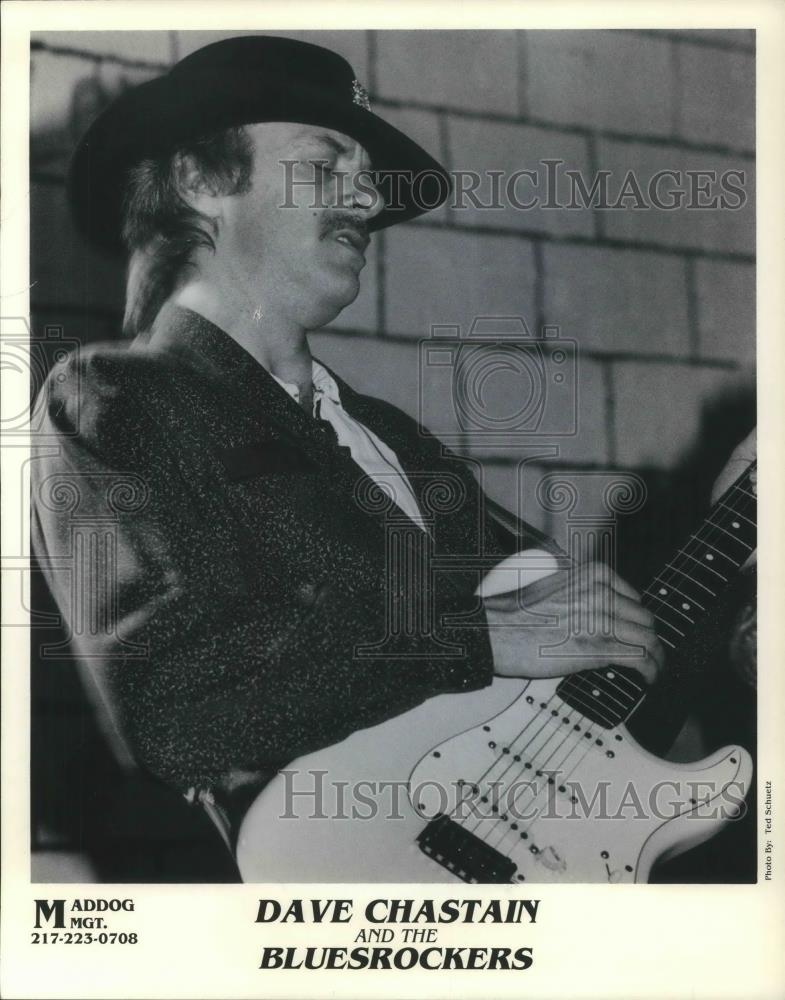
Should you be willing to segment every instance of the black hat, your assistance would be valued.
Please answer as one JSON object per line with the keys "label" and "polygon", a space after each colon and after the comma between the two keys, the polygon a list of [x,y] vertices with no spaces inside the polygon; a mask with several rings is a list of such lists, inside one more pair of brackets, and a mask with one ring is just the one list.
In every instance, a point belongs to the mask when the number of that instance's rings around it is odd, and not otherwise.
{"label": "black hat", "polygon": [[371,156],[372,167],[383,187],[385,174],[395,176],[392,201],[368,224],[371,231],[416,217],[444,202],[450,191],[450,179],[445,169],[412,140],[371,111],[366,93],[348,62],[330,50],[293,39],[260,35],[233,38],[215,42],[185,57],[166,74],[126,91],[94,121],[75,149],[66,186],[77,227],[94,243],[111,251],[121,251],[122,203],[126,171],[140,160],[173,151],[185,142],[233,126],[262,122],[291,122],[324,126],[342,132],[359,142]]}

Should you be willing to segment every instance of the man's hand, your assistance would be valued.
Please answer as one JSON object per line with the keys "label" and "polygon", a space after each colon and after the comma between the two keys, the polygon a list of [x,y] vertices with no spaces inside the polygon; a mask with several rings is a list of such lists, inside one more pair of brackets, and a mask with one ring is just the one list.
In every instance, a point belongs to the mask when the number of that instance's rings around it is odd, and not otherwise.
{"label": "man's hand", "polygon": [[[735,448],[722,471],[715,482],[711,494],[711,500],[713,504],[756,458],[756,428]],[[756,563],[756,551],[754,551],[741,568],[746,569]],[[755,469],[750,477],[753,490],[757,494],[757,475]]]}
{"label": "man's hand", "polygon": [[[519,591],[487,598],[484,602],[496,673],[503,676],[538,678],[560,676],[613,663],[637,669],[648,682],[653,682],[664,663],[664,649],[654,631],[655,619],[651,612],[644,608],[636,591],[603,563],[590,562],[569,571],[563,570]],[[535,615],[556,617],[554,625],[545,625]],[[558,648],[541,655],[540,650],[557,644]]]}
{"label": "man's hand", "polygon": [[[744,471],[756,458],[756,428],[735,448],[725,466],[715,482],[711,494],[711,502],[714,503],[722,494]],[[753,488],[756,489],[756,474],[754,471],[751,477]]]}

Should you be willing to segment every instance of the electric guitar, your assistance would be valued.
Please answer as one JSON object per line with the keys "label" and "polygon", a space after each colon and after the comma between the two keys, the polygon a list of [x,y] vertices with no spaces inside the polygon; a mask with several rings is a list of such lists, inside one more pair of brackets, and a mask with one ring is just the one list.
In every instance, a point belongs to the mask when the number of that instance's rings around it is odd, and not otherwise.
{"label": "electric guitar", "polygon": [[[728,746],[691,765],[664,761],[643,750],[624,725],[645,698],[645,684],[632,668],[614,665],[550,679],[496,678],[489,687],[468,693],[440,695],[385,723],[356,732],[342,742],[294,761],[264,788],[247,812],[239,831],[235,857],[245,882],[315,882],[626,883],[647,881],[652,865],[707,839],[742,811],[752,775],[752,757],[740,746]],[[749,468],[718,500],[701,526],[671,558],[643,594],[643,603],[655,614],[658,636],[669,651],[679,647],[708,613],[756,545],[756,501]],[[548,569],[549,553],[535,553],[535,562]]]}

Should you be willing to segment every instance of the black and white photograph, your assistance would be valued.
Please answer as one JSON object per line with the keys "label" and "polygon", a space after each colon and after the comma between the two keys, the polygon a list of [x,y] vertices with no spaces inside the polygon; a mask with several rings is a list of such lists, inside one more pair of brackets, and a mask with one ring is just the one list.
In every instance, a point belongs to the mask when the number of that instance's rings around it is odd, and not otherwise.
{"label": "black and white photograph", "polygon": [[[68,926],[62,896],[127,916],[124,956],[145,925],[134,917],[137,887],[257,890],[249,923],[262,937],[248,968],[286,976],[289,970],[491,970],[512,978],[538,963],[525,927],[553,920],[549,886],[652,886],[756,891],[773,878],[772,782],[758,769],[758,418],[760,277],[756,212],[756,54],[762,39],[753,27],[366,27],[344,16],[328,26],[29,31],[29,309],[4,295],[2,367],[30,384],[25,408],[2,418],[23,484],[18,550],[8,555],[4,623],[28,637],[28,916],[39,944]],[[349,921],[354,890],[386,886],[362,912],[370,930],[278,948],[276,925]],[[439,923],[521,924],[512,947],[445,947]],[[106,936],[117,914],[70,918],[80,937]]]}
{"label": "black and white photograph", "polygon": [[754,32],[520,31],[330,32],[224,35],[188,32],[39,34],[31,39],[31,335],[50,371],[34,402],[35,434],[49,445],[32,463],[32,541],[36,560],[32,684],[33,878],[112,881],[751,881],[756,873],[754,810],[755,696],[755,417]]}

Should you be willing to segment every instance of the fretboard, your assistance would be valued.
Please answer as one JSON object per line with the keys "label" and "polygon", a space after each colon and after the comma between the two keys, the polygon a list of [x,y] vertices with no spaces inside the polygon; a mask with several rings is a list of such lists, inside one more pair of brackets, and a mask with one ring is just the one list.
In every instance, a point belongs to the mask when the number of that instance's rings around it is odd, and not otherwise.
{"label": "fretboard", "polygon": [[[692,636],[756,547],[756,497],[750,479],[754,463],[717,501],[702,524],[672,556],[643,593],[643,603],[655,616],[657,634],[668,652],[676,650]],[[602,727],[611,728],[625,721],[644,698],[646,687],[639,674],[629,667],[613,665],[570,675],[560,682],[556,693],[563,701]]]}

